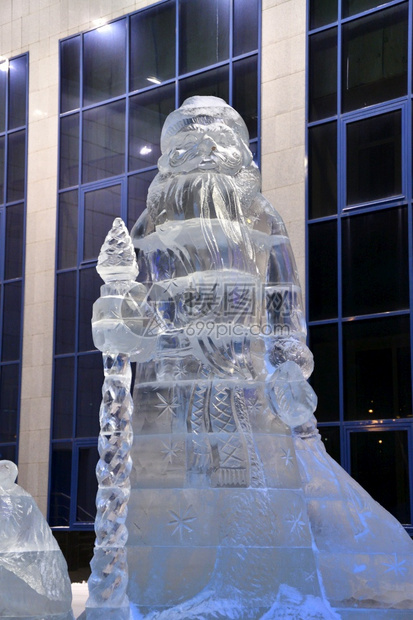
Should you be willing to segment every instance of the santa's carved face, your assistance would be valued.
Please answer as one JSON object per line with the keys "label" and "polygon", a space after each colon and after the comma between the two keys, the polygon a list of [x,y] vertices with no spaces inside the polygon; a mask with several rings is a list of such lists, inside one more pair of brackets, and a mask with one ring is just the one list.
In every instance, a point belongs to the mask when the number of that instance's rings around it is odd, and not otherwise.
{"label": "santa's carved face", "polygon": [[252,158],[251,154],[237,134],[229,127],[223,123],[215,122],[206,125],[195,123],[186,125],[171,138],[169,146],[169,151],[162,156],[159,161],[159,168],[161,172],[172,172],[173,174],[209,171],[234,176],[240,171],[243,165],[248,165]]}

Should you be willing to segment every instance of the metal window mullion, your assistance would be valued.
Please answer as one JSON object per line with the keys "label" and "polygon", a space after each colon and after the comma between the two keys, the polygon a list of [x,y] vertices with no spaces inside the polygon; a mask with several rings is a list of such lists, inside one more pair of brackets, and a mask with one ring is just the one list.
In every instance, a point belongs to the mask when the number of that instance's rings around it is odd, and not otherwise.
{"label": "metal window mullion", "polygon": [[180,48],[180,25],[179,21],[180,13],[180,0],[175,0],[175,106],[176,110],[179,107],[180,93],[179,68]]}

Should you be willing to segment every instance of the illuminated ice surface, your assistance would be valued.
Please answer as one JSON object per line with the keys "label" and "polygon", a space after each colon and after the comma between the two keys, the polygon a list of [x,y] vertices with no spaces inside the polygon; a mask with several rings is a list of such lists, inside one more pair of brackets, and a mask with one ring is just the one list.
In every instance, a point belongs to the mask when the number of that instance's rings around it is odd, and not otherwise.
{"label": "illuminated ice surface", "polygon": [[70,581],[68,576],[66,562],[46,521],[31,496],[16,483],[17,467],[12,461],[2,460],[0,464],[0,618],[32,620],[72,620],[71,604],[72,598]]}
{"label": "illuminated ice surface", "polygon": [[105,287],[94,307],[93,328],[95,343],[102,352],[129,354],[136,363],[134,399],[131,489],[127,519],[129,580],[128,593],[134,618],[178,620],[308,618],[360,618],[367,608],[369,617],[411,617],[413,606],[413,544],[405,530],[327,455],[315,426],[316,395],[306,381],[313,369],[312,355],[307,346],[301,294],[293,253],[282,218],[260,192],[260,176],[249,149],[247,128],[236,111],[215,97],[192,97],[167,118],[162,132],[159,171],[149,190],[147,208],[130,233],[139,258],[140,282],[110,293]]}

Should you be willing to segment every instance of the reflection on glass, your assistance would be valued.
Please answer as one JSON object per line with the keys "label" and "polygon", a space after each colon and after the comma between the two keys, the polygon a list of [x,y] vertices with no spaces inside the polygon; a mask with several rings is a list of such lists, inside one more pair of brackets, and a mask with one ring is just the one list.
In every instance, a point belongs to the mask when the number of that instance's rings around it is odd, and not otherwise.
{"label": "reflection on glass", "polygon": [[84,249],[83,254],[84,260],[90,260],[97,259],[101,247],[108,232],[111,228],[114,218],[119,217],[121,208],[121,185],[118,184],[96,190],[86,192],[84,196],[84,211],[85,215],[84,228]]}
{"label": "reflection on glass", "polygon": [[342,262],[343,284],[343,315],[347,316],[409,309],[408,224],[406,207],[378,211],[342,219]]}
{"label": "reflection on glass", "polygon": [[26,149],[25,145],[26,131],[20,131],[15,133],[9,134],[8,139],[7,183],[7,201],[10,202],[24,199],[25,183],[25,161]]}
{"label": "reflection on glass", "polygon": [[258,0],[234,0],[234,25],[233,52],[234,56],[249,52],[258,48],[258,34],[259,6]]}
{"label": "reflection on glass", "polygon": [[102,356],[100,352],[79,356],[78,361],[77,386],[77,397],[76,436],[96,438],[99,433],[99,418],[98,414],[102,396],[101,392],[103,380],[102,377]]}
{"label": "reflection on glass", "polygon": [[180,57],[180,73],[184,74],[206,66],[215,64],[229,58],[229,32],[230,0],[210,0],[206,3],[202,0],[180,0],[179,14],[180,18],[180,39],[179,43]]}
{"label": "reflection on glass", "polygon": [[60,273],[57,277],[56,302],[56,316],[55,339],[55,354],[71,353],[75,351],[75,336],[76,314],[76,271]]}
{"label": "reflection on glass", "polygon": [[315,29],[333,22],[337,20],[337,0],[310,0],[310,29]]}
{"label": "reflection on glass", "polygon": [[410,336],[409,315],[347,322],[343,323],[345,420],[372,420],[411,417],[411,389]]}
{"label": "reflection on glass", "polygon": [[84,76],[83,80],[84,90],[84,105],[88,105],[123,94],[126,90],[126,18],[103,26],[84,35]]}
{"label": "reflection on glass", "polygon": [[58,269],[63,269],[77,266],[77,247],[78,225],[78,190],[60,194],[59,199],[58,222]]}
{"label": "reflection on glass", "polygon": [[49,509],[49,524],[52,526],[68,526],[70,522],[71,475],[72,465],[72,445],[69,443],[61,443],[54,446],[52,451],[51,460],[50,502]]}
{"label": "reflection on glass", "polygon": [[372,496],[376,500],[402,523],[411,524],[409,492],[408,434],[406,430],[389,430],[387,431],[352,432],[350,436],[351,456],[351,474]]}
{"label": "reflection on glass", "polygon": [[73,434],[74,380],[74,356],[55,359],[54,386],[53,411],[53,438],[58,439],[71,438]]}
{"label": "reflection on glass", "polygon": [[336,323],[318,326],[311,326],[309,331],[310,341],[310,348],[314,356],[314,371],[311,377],[311,383],[318,397],[318,402],[317,409],[315,414],[319,422],[339,421],[339,365],[338,342],[338,328]]}
{"label": "reflection on glass", "polygon": [[100,295],[100,288],[102,281],[97,272],[94,266],[93,267],[81,270],[79,275],[80,279],[79,304],[79,342],[78,347],[80,351],[95,350],[93,342],[90,324],[92,313],[92,308],[93,304]]}
{"label": "reflection on glass", "polygon": [[340,426],[323,426],[318,427],[321,437],[327,452],[336,462],[340,463],[341,456],[340,435]]}
{"label": "reflection on glass", "polygon": [[27,56],[23,56],[10,60],[9,65],[9,105],[8,128],[12,129],[26,125],[26,86],[27,64]]}
{"label": "reflection on glass", "polygon": [[347,124],[347,170],[346,174],[347,204],[351,205],[396,196],[402,193],[401,118],[401,110],[395,111]]}
{"label": "reflection on glass", "polygon": [[313,224],[309,226],[309,247],[308,251],[309,261],[309,317],[311,321],[337,317],[337,224],[335,220],[321,223]]}
{"label": "reflection on glass", "polygon": [[61,57],[60,73],[61,93],[61,112],[63,113],[80,107],[80,53],[81,37],[77,36],[61,43],[60,51]]}
{"label": "reflection on glass", "polygon": [[257,136],[258,108],[257,77],[257,57],[253,56],[234,63],[233,70],[234,83],[233,90],[233,106],[240,114],[246,123],[251,139],[258,137]]}
{"label": "reflection on glass", "polygon": [[1,421],[0,430],[0,442],[15,442],[17,438],[18,397],[19,393],[19,364],[12,364],[0,367],[0,417]]}
{"label": "reflection on glass", "polygon": [[342,0],[342,7],[343,17],[347,17],[379,6],[384,4],[383,0]]}
{"label": "reflection on glass", "polygon": [[175,2],[168,2],[140,12],[132,16],[130,24],[131,29],[130,42],[131,47],[130,66],[130,91],[148,87],[154,84],[159,84],[175,76]]}
{"label": "reflection on glass", "polygon": [[154,170],[131,176],[129,176],[128,181],[128,228],[130,231],[138,218],[146,207],[146,199],[149,186],[158,171]]}
{"label": "reflection on glass", "polygon": [[209,95],[216,96],[228,101],[229,95],[229,66],[225,66],[181,80],[179,84],[180,106],[186,98],[196,95],[206,96]]}
{"label": "reflection on glass", "polygon": [[20,359],[21,335],[21,314],[22,292],[22,285],[21,281],[6,283],[3,288],[4,294],[2,342],[2,361],[11,361]]}
{"label": "reflection on glass", "polygon": [[335,115],[337,111],[337,28],[333,28],[326,31],[310,36],[309,63],[309,108],[310,122]]}
{"label": "reflection on glass", "polygon": [[83,117],[83,157],[82,168],[83,184],[123,173],[125,169],[125,101],[119,101],[85,111]]}
{"label": "reflection on glass", "polygon": [[129,170],[144,168],[149,167],[156,164],[161,154],[159,145],[161,130],[167,115],[175,109],[175,85],[169,85],[151,91],[136,95],[130,99],[129,118]]}
{"label": "reflection on glass", "polygon": [[24,205],[22,203],[6,207],[6,223],[5,256],[5,279],[18,278],[22,276],[23,257],[24,216]]}
{"label": "reflection on glass", "polygon": [[59,183],[61,189],[72,186],[77,185],[79,181],[79,114],[76,114],[64,117],[60,120],[60,167],[59,165],[60,179]]}
{"label": "reflection on glass", "polygon": [[407,91],[407,44],[408,22],[408,2],[390,8],[344,24],[342,29],[343,41],[342,68],[342,77],[343,111],[349,111],[405,95]]}
{"label": "reflection on glass", "polygon": [[310,219],[323,217],[336,214],[337,212],[337,125],[336,122],[313,126],[309,130],[309,215]]}
{"label": "reflection on glass", "polygon": [[77,494],[76,521],[81,522],[94,522],[96,513],[96,507],[95,502],[97,490],[97,481],[95,471],[96,465],[99,459],[99,455],[96,447],[88,447],[84,448],[79,448],[78,463],[78,477]]}

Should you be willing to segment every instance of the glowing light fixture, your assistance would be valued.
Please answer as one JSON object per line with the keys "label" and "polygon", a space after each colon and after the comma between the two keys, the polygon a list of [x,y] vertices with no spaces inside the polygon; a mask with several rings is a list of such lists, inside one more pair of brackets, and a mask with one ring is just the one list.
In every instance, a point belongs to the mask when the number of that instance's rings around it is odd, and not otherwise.
{"label": "glowing light fixture", "polygon": [[151,148],[145,145],[145,146],[141,148],[140,153],[142,155],[146,155],[153,151],[152,150]]}
{"label": "glowing light fixture", "polygon": [[160,80],[154,76],[149,76],[148,78],[147,76],[147,81],[152,82],[150,83],[158,84],[158,85],[162,83],[161,80]]}

